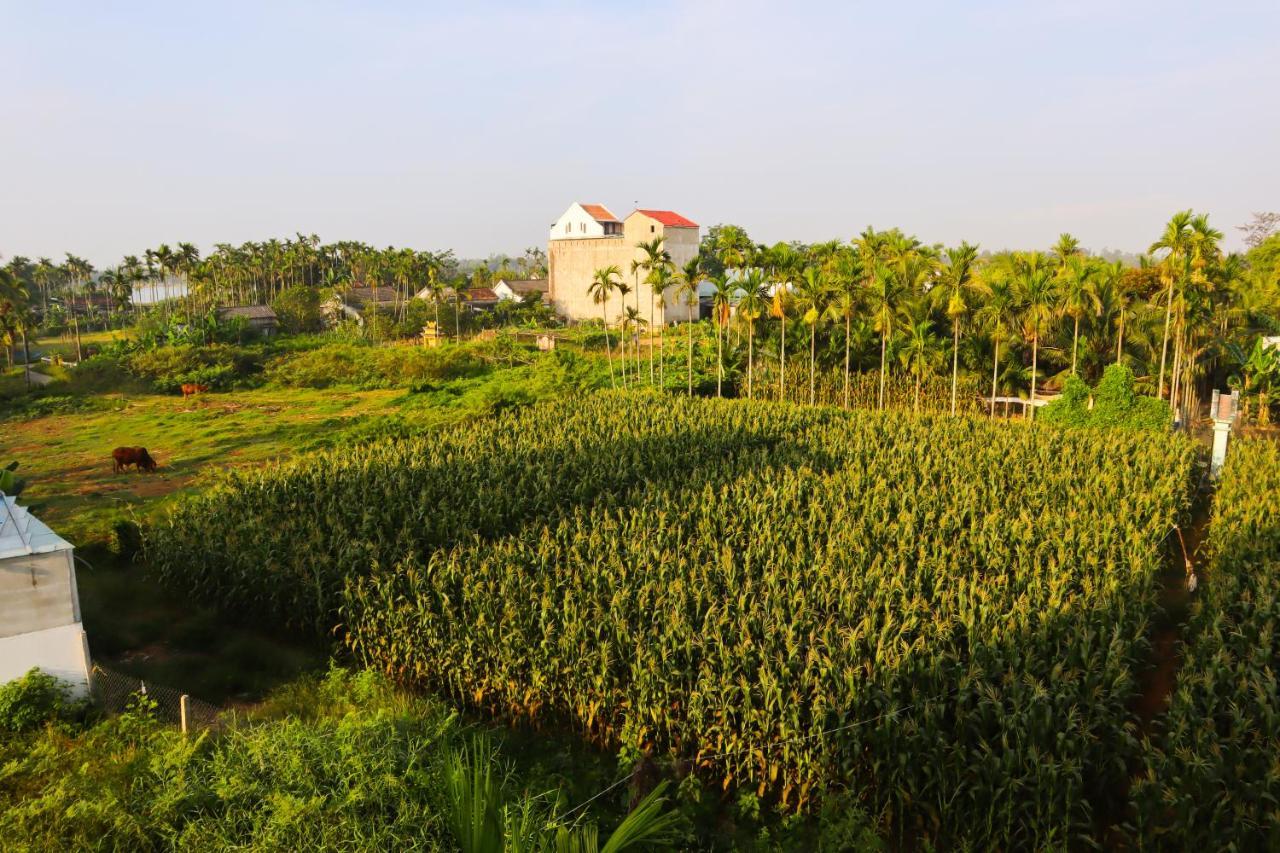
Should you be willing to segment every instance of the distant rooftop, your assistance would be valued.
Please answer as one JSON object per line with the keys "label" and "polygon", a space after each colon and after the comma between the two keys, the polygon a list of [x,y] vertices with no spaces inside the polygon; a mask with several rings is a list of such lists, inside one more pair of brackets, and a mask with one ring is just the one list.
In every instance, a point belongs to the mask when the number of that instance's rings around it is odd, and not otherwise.
{"label": "distant rooftop", "polygon": [[247,319],[262,319],[273,320],[277,319],[275,312],[268,305],[250,305],[248,306],[232,306],[220,308],[217,313],[221,318],[234,317],[243,317]]}
{"label": "distant rooftop", "polygon": [[8,496],[0,496],[0,559],[13,557],[71,549],[72,545],[61,538],[48,527],[29,513],[27,509],[18,505],[15,498]]}
{"label": "distant rooftop", "polygon": [[668,227],[690,227],[694,228],[698,227],[697,223],[672,211],[662,210],[638,209],[637,212],[645,215]]}
{"label": "distant rooftop", "polygon": [[619,222],[616,216],[609,211],[605,206],[597,204],[581,204],[581,206],[592,218],[601,223],[610,222]]}

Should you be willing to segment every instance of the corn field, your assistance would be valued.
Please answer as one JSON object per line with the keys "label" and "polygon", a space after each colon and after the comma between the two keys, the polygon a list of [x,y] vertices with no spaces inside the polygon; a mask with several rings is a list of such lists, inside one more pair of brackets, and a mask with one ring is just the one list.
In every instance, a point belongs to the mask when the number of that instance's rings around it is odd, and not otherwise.
{"label": "corn field", "polygon": [[672,759],[714,784],[777,799],[786,810],[804,810],[832,784],[852,787],[898,836],[1006,846],[1073,844],[1093,831],[1099,805],[1123,791],[1127,763],[1139,759],[1130,706],[1170,529],[1185,514],[1196,457],[1190,442],[956,419],[606,392],[565,404],[542,404],[433,437],[330,452],[228,479],[205,495],[188,498],[146,536],[150,560],[167,580],[242,613],[326,629],[337,620],[354,655],[399,680],[496,716],[575,730],[600,745]]}
{"label": "corn field", "polygon": [[1132,790],[1140,833],[1165,849],[1220,849],[1230,841],[1240,850],[1274,850],[1280,848],[1280,766],[1277,762],[1277,745],[1280,741],[1280,692],[1276,678],[1280,651],[1280,489],[1280,445],[1270,441],[1237,439],[1231,448],[1216,497],[1209,541],[1210,555],[1202,598],[1195,604],[1188,629],[1189,639],[1162,733],[1145,745],[1144,772]]}
{"label": "corn field", "polygon": [[[922,378],[917,410],[923,412],[951,413],[951,376],[931,374]],[[849,378],[849,408],[874,409],[879,408],[879,371],[851,371]],[[813,399],[817,405],[843,406],[845,400],[844,387],[845,377],[843,371],[819,369],[815,373]],[[911,411],[917,409],[916,388],[912,377],[899,373],[889,373],[885,383],[885,408]],[[805,404],[810,402],[810,382],[807,362],[800,358],[788,361],[782,395],[790,402]],[[779,399],[779,364],[771,360],[762,360],[753,367],[752,398],[775,401]],[[979,413],[986,410],[980,403],[982,395],[979,379],[967,375],[959,377],[957,388],[957,411],[963,413]],[[747,396],[745,378],[736,379],[739,397]]]}

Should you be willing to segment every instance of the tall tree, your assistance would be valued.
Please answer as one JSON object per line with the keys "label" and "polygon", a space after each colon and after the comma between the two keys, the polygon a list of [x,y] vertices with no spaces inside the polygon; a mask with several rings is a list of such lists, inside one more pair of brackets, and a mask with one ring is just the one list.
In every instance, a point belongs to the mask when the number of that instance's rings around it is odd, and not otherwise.
{"label": "tall tree", "polygon": [[929,293],[932,300],[943,309],[951,324],[953,341],[952,353],[951,414],[955,416],[957,408],[958,366],[962,321],[971,309],[971,305],[977,288],[976,270],[978,247],[963,241],[958,248],[947,250],[943,267],[937,281]]}
{"label": "tall tree", "polygon": [[588,288],[588,292],[595,304],[601,305],[603,326],[606,343],[607,362],[609,366],[611,387],[616,387],[614,376],[611,348],[608,331],[608,316],[607,305],[610,293],[618,287],[621,274],[619,268],[615,265],[610,265],[595,271],[592,281]]}

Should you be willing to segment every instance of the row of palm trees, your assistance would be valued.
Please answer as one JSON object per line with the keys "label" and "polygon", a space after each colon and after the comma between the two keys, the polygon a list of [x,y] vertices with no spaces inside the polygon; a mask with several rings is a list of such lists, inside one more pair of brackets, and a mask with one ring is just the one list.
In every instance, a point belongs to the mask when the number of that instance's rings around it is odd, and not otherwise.
{"label": "row of palm trees", "polygon": [[[953,248],[926,245],[896,229],[879,231],[869,228],[848,243],[753,245],[739,227],[712,228],[696,259],[676,271],[659,240],[643,245],[632,272],[643,272],[655,305],[661,307],[669,295],[693,307],[708,295],[716,350],[716,395],[724,394],[725,352],[731,334],[745,340],[744,395],[755,396],[755,364],[761,343],[778,365],[779,397],[785,394],[788,331],[807,331],[809,400],[814,401],[819,358],[827,366],[842,362],[845,405],[849,400],[850,375],[855,366],[867,368],[868,341],[878,348],[879,408],[885,406],[885,382],[895,361],[913,381],[918,399],[921,381],[950,361],[952,413],[956,411],[960,371],[977,375],[982,357],[989,359],[993,413],[1004,367],[1005,386],[1021,375],[1032,404],[1042,390],[1047,361],[1060,367],[1049,375],[1055,381],[1084,372],[1095,378],[1110,361],[1131,366],[1154,395],[1168,400],[1176,412],[1197,405],[1202,384],[1230,367],[1233,353],[1261,333],[1280,333],[1280,282],[1253,274],[1247,256],[1224,254],[1220,234],[1204,216],[1187,211],[1176,213],[1136,266],[1088,255],[1073,236],[1064,233],[1049,251],[983,253],[967,242]],[[619,293],[624,310],[615,319],[628,330],[640,327],[639,304],[627,305],[628,286],[617,266],[597,270],[590,291],[608,330],[610,296]],[[693,394],[693,326],[688,335],[688,393]],[[650,382],[662,383],[654,374],[650,339]]]}

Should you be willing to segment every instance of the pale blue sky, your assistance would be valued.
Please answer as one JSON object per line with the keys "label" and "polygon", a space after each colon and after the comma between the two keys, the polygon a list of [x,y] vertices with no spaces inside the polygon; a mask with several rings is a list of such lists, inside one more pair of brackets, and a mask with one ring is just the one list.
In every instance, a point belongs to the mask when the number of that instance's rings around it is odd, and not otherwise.
{"label": "pale blue sky", "polygon": [[610,3],[46,3],[0,0],[0,254],[57,255],[69,249],[101,265],[160,242],[236,242],[302,232],[479,256],[544,243],[549,225],[572,200],[606,203],[621,215],[634,206],[672,208],[705,225],[728,221],[744,225],[756,240],[848,238],[867,225],[902,227],[931,242],[978,241],[986,248],[1046,246],[1065,229],[1093,248],[1144,249],[1176,208],[1201,209],[1238,246],[1234,228],[1253,210],[1280,209],[1280,2],[864,3],[689,2]]}

